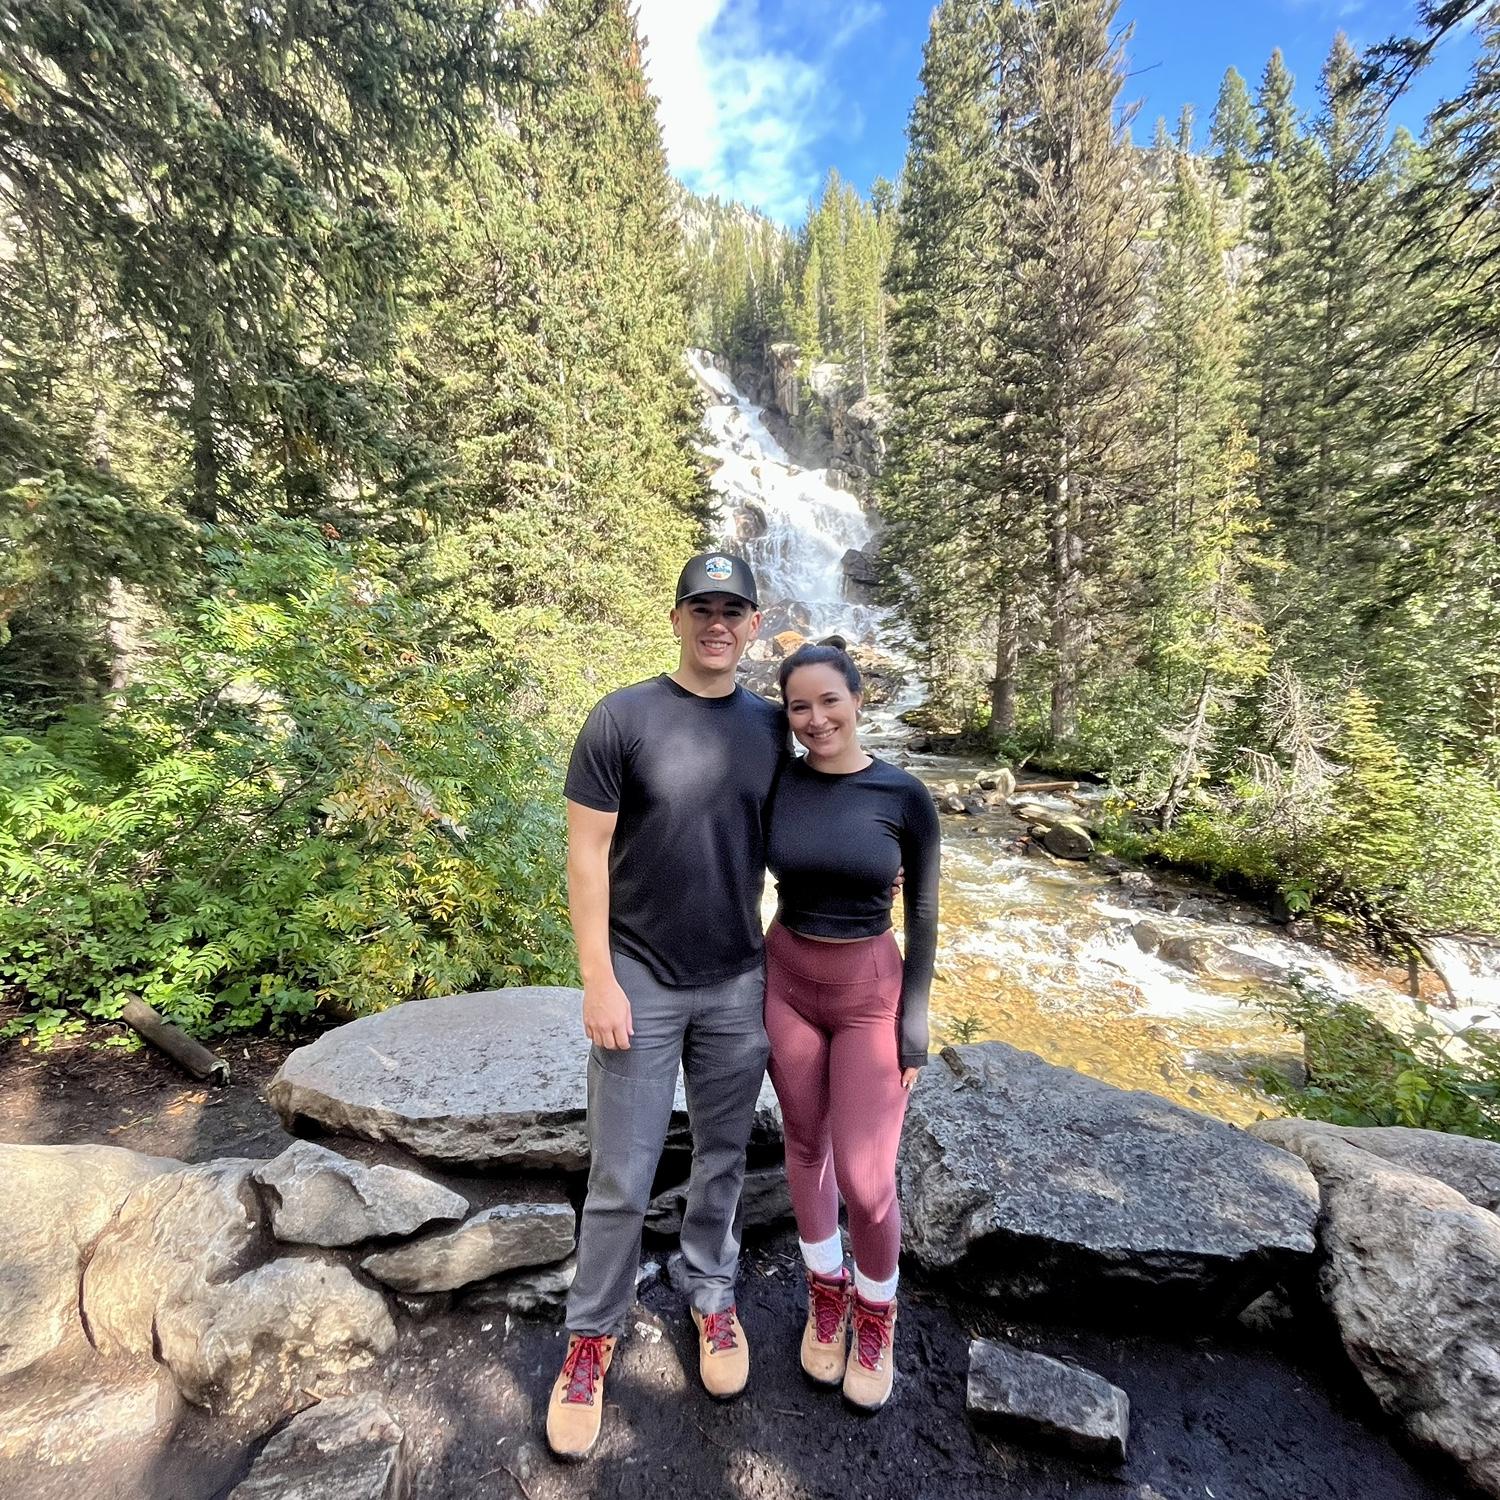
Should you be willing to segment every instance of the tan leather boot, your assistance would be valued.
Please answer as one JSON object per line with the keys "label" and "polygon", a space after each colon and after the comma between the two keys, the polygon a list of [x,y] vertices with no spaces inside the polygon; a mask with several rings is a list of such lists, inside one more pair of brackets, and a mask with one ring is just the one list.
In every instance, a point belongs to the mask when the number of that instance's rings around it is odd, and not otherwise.
{"label": "tan leather boot", "polygon": [[839,1385],[844,1376],[847,1358],[847,1337],[850,1303],[850,1277],[841,1267],[837,1277],[825,1277],[807,1270],[808,1313],[801,1343],[800,1363],[805,1374],[818,1385],[832,1386]]}
{"label": "tan leather boot", "polygon": [[565,1461],[580,1461],[591,1452],[599,1436],[604,1402],[604,1377],[610,1365],[616,1342],[614,1337],[589,1337],[574,1334],[570,1336],[567,1357],[552,1390],[547,1410],[546,1433],[549,1446],[554,1455]]}
{"label": "tan leather boot", "polygon": [[865,1411],[877,1411],[890,1397],[894,1375],[893,1334],[897,1313],[896,1302],[878,1303],[868,1301],[856,1291],[853,1296],[851,1349],[843,1377],[843,1395],[851,1404]]}
{"label": "tan leather boot", "polygon": [[749,1370],[749,1354],[744,1332],[733,1306],[721,1312],[704,1314],[693,1308],[692,1314],[699,1336],[700,1375],[705,1388],[715,1399],[729,1399],[741,1393],[747,1383]]}

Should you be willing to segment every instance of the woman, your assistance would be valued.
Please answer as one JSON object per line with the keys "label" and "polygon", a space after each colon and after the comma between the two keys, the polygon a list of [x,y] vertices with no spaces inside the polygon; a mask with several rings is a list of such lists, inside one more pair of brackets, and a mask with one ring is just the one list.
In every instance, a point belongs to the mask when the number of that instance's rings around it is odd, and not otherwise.
{"label": "woman", "polygon": [[[894,1165],[908,1096],[928,1052],[927,1002],[936,940],[939,834],[937,815],[928,791],[911,774],[867,754],[859,744],[860,673],[841,646],[826,643],[801,647],[780,668],[780,686],[792,731],[809,753],[784,770],[768,814],[768,864],[778,883],[779,911],[767,935],[766,1027],[771,1043],[770,1071],[784,1119],[787,1173],[808,1280],[809,1310],[800,1353],[803,1369],[815,1382],[841,1386],[850,1403],[872,1411],[891,1394],[900,1230]],[[906,948],[904,962],[891,930],[892,884],[903,866]],[[840,1192],[846,1205],[854,1261],[853,1286],[845,1269],[837,1218]],[[846,1332],[852,1320],[852,1350],[846,1350]]]}

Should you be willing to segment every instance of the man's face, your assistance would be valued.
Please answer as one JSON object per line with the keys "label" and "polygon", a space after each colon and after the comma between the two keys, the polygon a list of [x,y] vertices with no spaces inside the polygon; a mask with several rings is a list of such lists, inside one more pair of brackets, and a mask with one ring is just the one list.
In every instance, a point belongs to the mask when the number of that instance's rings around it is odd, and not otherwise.
{"label": "man's face", "polygon": [[713,593],[690,596],[673,610],[671,616],[674,633],[680,641],[680,664],[711,673],[733,671],[760,622],[760,614],[746,601],[734,595]]}

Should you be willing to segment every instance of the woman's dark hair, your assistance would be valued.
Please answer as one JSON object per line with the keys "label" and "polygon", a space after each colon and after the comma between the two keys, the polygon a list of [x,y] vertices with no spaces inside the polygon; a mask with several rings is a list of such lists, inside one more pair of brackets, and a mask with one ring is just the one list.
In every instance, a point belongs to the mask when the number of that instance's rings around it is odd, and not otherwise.
{"label": "woman's dark hair", "polygon": [[786,688],[791,675],[799,668],[812,665],[830,665],[841,673],[851,694],[858,695],[862,689],[862,679],[859,670],[844,647],[842,638],[834,636],[820,642],[803,645],[783,661],[779,673],[779,687],[782,700],[786,702]]}

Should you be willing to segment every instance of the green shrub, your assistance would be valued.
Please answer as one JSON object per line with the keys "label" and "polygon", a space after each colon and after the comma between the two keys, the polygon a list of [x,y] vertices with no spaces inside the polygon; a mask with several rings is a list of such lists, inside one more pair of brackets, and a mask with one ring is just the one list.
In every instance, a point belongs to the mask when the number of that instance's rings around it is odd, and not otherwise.
{"label": "green shrub", "polygon": [[111,1018],[132,992],[194,1031],[211,1032],[300,1017],[326,1001],[363,1013],[412,996],[567,977],[571,967],[562,891],[560,802],[545,749],[508,709],[505,686],[491,667],[452,662],[424,647],[422,614],[389,583],[385,553],[331,544],[310,527],[269,522],[240,537],[221,532],[210,554],[218,582],[190,623],[164,631],[136,667],[136,681],[110,710],[76,711],[41,731],[4,737],[0,750],[0,984],[18,992],[24,1009],[12,1028],[47,1032],[79,1016]]}
{"label": "green shrub", "polygon": [[1295,978],[1293,992],[1257,1001],[1284,1028],[1304,1038],[1308,1082],[1301,1087],[1269,1069],[1256,1080],[1293,1115],[1342,1125],[1365,1126],[1401,1125],[1500,1140],[1500,1035],[1471,1028],[1456,1034],[1429,1021],[1426,1006],[1415,1005],[1413,1025],[1400,1036],[1356,1002],[1343,999],[1304,978]]}

